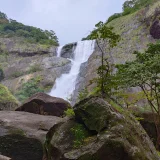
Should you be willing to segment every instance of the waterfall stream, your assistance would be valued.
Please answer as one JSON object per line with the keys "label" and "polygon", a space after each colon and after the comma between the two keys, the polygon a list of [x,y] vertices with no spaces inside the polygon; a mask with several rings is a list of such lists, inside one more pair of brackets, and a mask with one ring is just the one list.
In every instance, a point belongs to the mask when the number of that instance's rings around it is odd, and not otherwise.
{"label": "waterfall stream", "polygon": [[[74,90],[75,90],[76,80],[78,76],[80,69],[81,64],[87,61],[90,56],[93,52],[94,50],[94,46],[95,42],[93,41],[79,41],[77,44],[76,48],[74,52],[74,57],[71,61],[72,64],[70,72],[67,74],[62,74],[61,77],[57,78],[55,84],[52,89],[50,93],[49,93],[51,96],[63,98],[63,99],[68,100],[70,99]],[[60,57],[60,55],[62,47],[59,47],[57,53],[57,57]]]}

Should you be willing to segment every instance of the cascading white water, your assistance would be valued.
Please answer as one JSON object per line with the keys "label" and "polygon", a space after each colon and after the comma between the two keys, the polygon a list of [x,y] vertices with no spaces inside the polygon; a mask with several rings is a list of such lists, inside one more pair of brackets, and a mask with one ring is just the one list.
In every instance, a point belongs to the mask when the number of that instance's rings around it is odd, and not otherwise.
{"label": "cascading white water", "polygon": [[[59,79],[58,77],[50,93],[51,96],[63,98],[63,99],[68,100],[71,96],[74,90],[75,90],[76,80],[79,73],[81,64],[87,61],[89,57],[93,52],[94,50],[94,46],[95,42],[93,41],[81,41],[77,43],[77,46],[74,52],[74,57],[72,61],[71,62],[72,64],[70,72],[67,74],[63,74]],[[59,48],[59,52],[61,52],[60,50]]]}
{"label": "cascading white water", "polygon": [[60,57],[61,55],[61,53],[63,46],[59,46],[57,50],[57,57]]}

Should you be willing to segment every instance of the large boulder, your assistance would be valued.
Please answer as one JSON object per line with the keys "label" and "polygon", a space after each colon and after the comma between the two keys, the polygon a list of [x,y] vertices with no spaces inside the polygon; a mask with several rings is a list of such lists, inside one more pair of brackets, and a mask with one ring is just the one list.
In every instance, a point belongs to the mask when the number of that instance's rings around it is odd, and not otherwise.
{"label": "large boulder", "polygon": [[5,156],[10,157],[14,160],[42,160],[43,156],[43,144],[45,140],[46,135],[48,131],[51,127],[60,123],[64,120],[63,119],[58,117],[48,116],[39,115],[25,112],[5,111],[1,111],[0,114],[0,154],[4,155]]}
{"label": "large boulder", "polygon": [[120,160],[160,160],[160,158],[157,154],[157,152],[153,144],[144,130],[138,121],[129,113],[118,107],[116,109],[103,99],[97,97],[94,97],[83,100],[74,107],[75,115],[75,120],[71,119],[60,125],[56,127],[51,128],[47,135],[47,140],[45,144],[46,156],[48,159],[57,160]]}
{"label": "large boulder", "polygon": [[0,85],[0,111],[3,110],[15,110],[18,106],[18,101],[16,99],[8,89],[8,88],[4,86],[1,84]]}
{"label": "large boulder", "polygon": [[71,107],[71,105],[66,101],[60,98],[52,97],[44,93],[37,93],[28,99],[26,103],[25,103],[20,107],[15,110],[17,111],[21,111],[33,113],[38,114],[45,115],[49,115],[61,117],[64,115],[64,111]]}
{"label": "large boulder", "polygon": [[[116,118],[115,114],[111,114],[111,112],[114,112],[113,106],[112,108],[107,102],[102,99],[98,98],[92,98],[90,99],[86,99],[86,100],[81,102],[81,103],[74,106],[75,116],[76,114],[76,119],[80,122],[85,124],[89,130],[96,131],[97,133],[103,130],[103,129],[107,129],[110,125],[110,124],[115,123],[115,118]],[[118,117],[117,121],[119,119]]]}

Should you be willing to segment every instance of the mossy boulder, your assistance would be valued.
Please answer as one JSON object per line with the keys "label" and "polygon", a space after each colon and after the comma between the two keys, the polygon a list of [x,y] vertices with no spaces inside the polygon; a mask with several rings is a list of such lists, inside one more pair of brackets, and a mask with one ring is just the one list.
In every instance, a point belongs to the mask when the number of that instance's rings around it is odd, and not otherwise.
{"label": "mossy boulder", "polygon": [[96,98],[98,99],[94,99],[90,98],[92,99],[87,99],[81,102],[74,106],[75,116],[76,114],[76,119],[80,122],[84,123],[87,127],[90,130],[94,131],[99,132],[104,129],[109,127],[113,120],[115,116],[115,115],[110,113],[114,111],[113,109],[108,102],[107,102],[102,99]]}
{"label": "mossy boulder", "polygon": [[72,119],[67,119],[65,123],[62,123],[52,127],[47,134],[46,139],[45,146],[46,156],[45,156],[47,160],[54,159],[52,160],[57,160],[66,159],[66,156],[63,154],[69,152],[73,149],[76,149],[83,145],[84,145],[84,139],[88,137],[92,134],[86,129],[84,125],[78,123]]}
{"label": "mossy boulder", "polygon": [[15,110],[18,106],[18,101],[16,99],[11,93],[8,89],[8,88],[4,86],[1,84],[0,85],[0,110]]}
{"label": "mossy boulder", "polygon": [[28,113],[24,112],[6,111],[1,111],[0,114],[0,153],[5,156],[10,157],[14,160],[42,160],[43,156],[43,144],[45,140],[46,135],[50,128],[55,125],[62,122],[63,120],[62,118],[50,116],[45,116]]}
{"label": "mossy boulder", "polygon": [[[126,112],[121,109],[117,107],[116,109],[105,100],[101,98],[97,97],[91,97],[84,100],[79,103],[74,107],[75,115],[75,119],[73,118],[63,123],[53,127],[47,134],[47,139],[45,144],[46,158],[49,160],[112,160],[160,160],[156,150],[152,142],[140,124],[130,113]],[[79,137],[84,137],[80,140]],[[78,143],[80,145],[74,145]],[[97,126],[100,125],[100,127]]]}

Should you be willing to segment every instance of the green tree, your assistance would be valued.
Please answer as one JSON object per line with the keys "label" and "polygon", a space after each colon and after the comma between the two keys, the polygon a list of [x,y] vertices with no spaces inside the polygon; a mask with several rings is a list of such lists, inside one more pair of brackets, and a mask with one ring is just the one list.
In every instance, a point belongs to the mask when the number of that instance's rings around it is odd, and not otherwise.
{"label": "green tree", "polygon": [[39,77],[35,77],[37,78],[34,78],[23,84],[21,89],[16,93],[16,96],[20,102],[23,102],[34,94],[40,92],[44,92],[44,91],[40,86],[39,84],[41,79]]}
{"label": "green tree", "polygon": [[[87,38],[87,39],[92,40],[96,40],[96,43],[101,53],[101,65],[98,69],[97,72],[99,76],[99,78],[97,79],[95,79],[93,80],[98,82],[97,83],[100,88],[101,94],[103,98],[108,90],[106,90],[104,89],[108,86],[105,85],[106,78],[107,76],[109,80],[110,79],[109,76],[111,75],[112,71],[112,67],[109,63],[108,59],[105,59],[104,54],[105,56],[106,51],[108,50],[109,53],[110,49],[116,46],[120,39],[120,36],[114,33],[113,31],[113,27],[108,27],[107,24],[103,23],[104,22],[100,22],[94,26],[96,27],[95,28]],[[107,64],[104,64],[105,63]]]}
{"label": "green tree", "polygon": [[[117,75],[119,78],[119,85],[124,88],[133,87],[140,87],[144,94],[146,98],[147,99],[153,113],[157,115],[157,118],[154,119],[157,130],[158,139],[160,139],[160,44],[150,44],[148,48],[145,52],[141,53],[142,52],[134,52],[135,55],[136,53],[136,58],[134,61],[125,63],[117,66],[118,70]],[[160,141],[157,141],[157,146],[160,145]]]}
{"label": "green tree", "polygon": [[8,19],[6,15],[5,14],[0,12],[0,36],[5,37],[21,37],[25,38],[28,42],[37,43],[48,45],[59,45],[58,39],[54,31],[52,30],[50,31],[46,30],[44,31],[39,28],[34,27],[25,25],[16,21],[17,20]]}
{"label": "green tree", "polygon": [[5,13],[1,12],[0,13],[0,18],[5,19],[7,19],[7,15]]}

